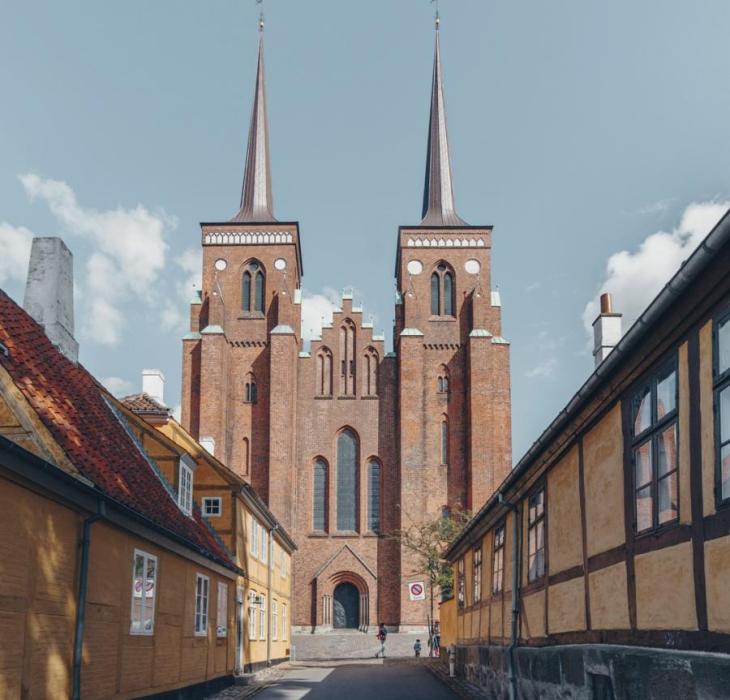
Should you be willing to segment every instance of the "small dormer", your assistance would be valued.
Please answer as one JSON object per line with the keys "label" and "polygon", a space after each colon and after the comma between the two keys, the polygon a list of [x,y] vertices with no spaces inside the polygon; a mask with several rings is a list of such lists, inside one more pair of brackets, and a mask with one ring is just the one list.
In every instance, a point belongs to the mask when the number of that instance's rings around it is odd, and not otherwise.
{"label": "small dormer", "polygon": [[196,463],[188,454],[182,454],[179,460],[178,469],[177,502],[180,508],[188,517],[192,514],[193,498],[194,473],[197,467]]}

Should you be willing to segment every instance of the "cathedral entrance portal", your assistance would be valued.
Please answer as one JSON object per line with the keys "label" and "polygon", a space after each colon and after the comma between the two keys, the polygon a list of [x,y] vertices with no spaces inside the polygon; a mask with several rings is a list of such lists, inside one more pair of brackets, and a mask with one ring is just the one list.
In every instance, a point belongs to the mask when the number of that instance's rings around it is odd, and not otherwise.
{"label": "cathedral entrance portal", "polygon": [[360,615],[359,605],[360,601],[360,595],[356,586],[349,582],[345,582],[340,584],[335,588],[333,598],[333,628],[358,628]]}

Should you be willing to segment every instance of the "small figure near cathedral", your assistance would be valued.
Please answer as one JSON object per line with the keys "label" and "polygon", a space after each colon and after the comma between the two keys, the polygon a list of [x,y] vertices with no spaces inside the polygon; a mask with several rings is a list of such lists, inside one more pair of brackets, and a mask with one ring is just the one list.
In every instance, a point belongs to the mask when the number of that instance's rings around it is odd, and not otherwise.
{"label": "small figure near cathedral", "polygon": [[414,650],[415,656],[416,658],[420,657],[422,645],[420,639],[417,639],[414,645]]}
{"label": "small figure near cathedral", "polygon": [[376,658],[380,657],[385,658],[385,644],[387,637],[387,630],[384,624],[380,623],[377,635],[377,639],[379,640],[380,644],[380,649],[376,652],[375,657]]}

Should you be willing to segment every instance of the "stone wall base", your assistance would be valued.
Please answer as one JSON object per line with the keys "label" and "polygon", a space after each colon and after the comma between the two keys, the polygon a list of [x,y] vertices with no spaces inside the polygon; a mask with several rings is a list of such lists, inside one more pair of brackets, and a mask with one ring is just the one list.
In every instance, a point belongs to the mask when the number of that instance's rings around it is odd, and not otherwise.
{"label": "stone wall base", "polygon": [[[547,647],[518,647],[514,651],[519,699],[602,700],[637,700],[642,699],[681,700],[713,700],[730,696],[730,655],[614,645],[564,645]],[[509,698],[508,647],[498,646],[456,645],[456,675],[478,687],[487,699],[501,700]],[[442,654],[443,663],[448,663],[448,654]]]}

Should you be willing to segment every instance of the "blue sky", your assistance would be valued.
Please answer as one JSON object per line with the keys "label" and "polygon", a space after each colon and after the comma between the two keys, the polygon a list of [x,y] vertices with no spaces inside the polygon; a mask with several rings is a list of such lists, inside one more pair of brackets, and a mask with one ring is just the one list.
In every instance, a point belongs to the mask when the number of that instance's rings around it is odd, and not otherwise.
{"label": "blue sky", "polygon": [[[493,278],[502,293],[505,335],[512,343],[514,457],[519,458],[592,370],[586,323],[594,313],[589,305],[604,286],[615,292],[617,307],[633,319],[727,206],[730,195],[730,58],[726,38],[730,4],[723,0],[526,3],[442,0],[442,51],[457,208],[466,221],[494,225]],[[77,329],[82,363],[120,392],[137,390],[142,367],[161,367],[166,374],[168,403],[179,403],[181,338],[198,260],[200,221],[229,218],[237,209],[255,66],[257,9],[253,0],[113,2],[4,2],[0,32],[0,285],[20,301],[30,235],[62,235],[76,255]],[[427,0],[371,0],[367,2],[266,0],[266,60],[275,209],[280,220],[300,220],[309,312],[316,317],[347,286],[390,338],[393,312],[393,269],[397,226],[419,222],[433,44],[433,8]]]}

